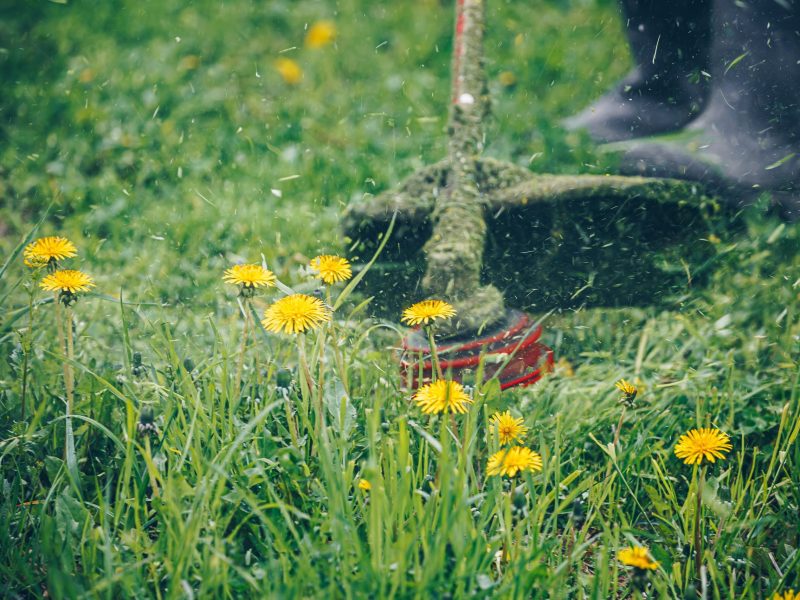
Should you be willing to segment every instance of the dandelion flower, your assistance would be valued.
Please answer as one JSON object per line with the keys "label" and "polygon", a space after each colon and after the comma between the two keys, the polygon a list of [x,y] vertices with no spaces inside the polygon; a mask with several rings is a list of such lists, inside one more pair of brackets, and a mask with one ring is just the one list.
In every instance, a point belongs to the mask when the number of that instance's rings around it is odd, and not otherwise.
{"label": "dandelion flower", "polygon": [[783,594],[775,593],[772,598],[772,600],[800,600],[800,594],[796,593],[795,591],[790,589],[791,590],[786,590]]}
{"label": "dandelion flower", "polygon": [[502,86],[507,87],[513,87],[517,83],[517,79],[514,73],[510,71],[503,71],[498,76],[498,80]]}
{"label": "dandelion flower", "polygon": [[66,238],[55,236],[50,236],[35,240],[26,246],[23,252],[24,262],[25,265],[32,268],[45,266],[50,263],[76,256],[77,250],[74,244]]}
{"label": "dandelion flower", "polygon": [[701,464],[704,459],[712,463],[719,459],[725,459],[725,453],[729,452],[732,448],[728,435],[717,429],[705,428],[691,430],[681,436],[674,450],[677,457],[689,465]]}
{"label": "dandelion flower", "polygon": [[463,414],[467,412],[467,405],[473,402],[461,384],[453,381],[438,380],[420,388],[415,394],[413,399],[425,414],[449,412]]}
{"label": "dandelion flower", "polygon": [[571,362],[564,357],[560,357],[556,363],[555,368],[562,374],[566,377],[574,377],[575,373],[574,368]]}
{"label": "dandelion flower", "polygon": [[320,21],[313,24],[309,29],[305,38],[305,44],[307,48],[317,49],[325,46],[333,42],[336,36],[336,29],[334,24],[330,21]]}
{"label": "dandelion flower", "polygon": [[617,559],[625,565],[633,567],[642,570],[656,570],[660,566],[658,562],[652,559],[648,550],[646,547],[635,546],[621,549],[617,554]]}
{"label": "dandelion flower", "polygon": [[80,292],[85,292],[90,290],[95,285],[92,278],[88,275],[78,270],[57,270],[44,278],[40,283],[40,287],[47,291],[60,292],[66,294],[74,295]]}
{"label": "dandelion flower", "polygon": [[228,283],[240,285],[244,288],[255,289],[264,286],[274,286],[276,279],[273,273],[259,264],[242,264],[235,265],[225,271],[223,276],[223,280]]}
{"label": "dandelion flower", "polygon": [[615,387],[621,391],[623,395],[620,402],[628,406],[633,406],[638,390],[636,386],[624,379],[621,379],[615,383]]}
{"label": "dandelion flower", "polygon": [[513,477],[519,472],[528,470],[532,472],[541,471],[542,467],[542,459],[540,454],[526,447],[519,446],[515,446],[510,448],[501,450],[492,455],[488,460],[487,471],[487,476],[499,475]]}
{"label": "dandelion flower", "polygon": [[635,396],[638,391],[636,387],[625,379],[621,379],[615,383],[615,387],[616,387],[622,392],[627,395],[631,395]]}
{"label": "dandelion flower", "polygon": [[320,299],[306,294],[294,294],[281,298],[266,309],[262,324],[266,330],[276,333],[284,332],[291,334],[302,333],[309,329],[315,328],[324,322],[330,321],[331,317],[330,311]]}
{"label": "dandelion flower", "polygon": [[349,280],[352,276],[352,272],[350,264],[346,258],[330,255],[320,255],[310,261],[310,267],[326,285],[331,285],[337,282]]}
{"label": "dandelion flower", "polygon": [[495,413],[491,418],[497,428],[500,444],[505,445],[515,441],[522,441],[522,439],[529,429],[523,425],[523,419],[513,417],[509,411],[502,413]]}
{"label": "dandelion flower", "polygon": [[358,484],[359,489],[365,492],[369,492],[371,489],[371,484],[368,480],[361,478]]}
{"label": "dandelion flower", "polygon": [[452,305],[444,301],[433,299],[419,302],[404,310],[402,316],[401,320],[411,326],[415,326],[421,324],[425,325],[438,319],[447,319],[457,314]]}
{"label": "dandelion flower", "polygon": [[274,61],[274,67],[285,82],[290,85],[298,84],[302,80],[303,72],[300,66],[294,60],[284,57],[280,57]]}

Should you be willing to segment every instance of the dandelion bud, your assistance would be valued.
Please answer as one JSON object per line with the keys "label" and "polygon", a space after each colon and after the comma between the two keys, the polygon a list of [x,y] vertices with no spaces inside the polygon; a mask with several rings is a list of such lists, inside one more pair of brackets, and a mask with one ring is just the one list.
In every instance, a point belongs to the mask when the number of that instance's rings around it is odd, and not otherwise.
{"label": "dandelion bud", "polygon": [[586,515],[584,500],[581,498],[576,498],[573,503],[572,506],[571,518],[575,527],[578,528],[582,527],[585,521]]}
{"label": "dandelion bud", "polygon": [[141,352],[134,352],[132,358],[132,366],[131,370],[133,375],[137,377],[143,376],[145,371],[142,362]]}
{"label": "dandelion bud", "polygon": [[139,420],[137,424],[137,431],[140,436],[151,436],[157,434],[157,429],[152,408],[148,407],[143,407],[140,412]]}
{"label": "dandelion bud", "polygon": [[276,387],[279,389],[284,389],[288,391],[291,387],[294,379],[292,371],[290,369],[282,368],[277,371],[276,378]]}
{"label": "dandelion bud", "polygon": [[635,399],[639,390],[634,385],[624,379],[620,379],[614,386],[623,394],[619,401],[628,408],[633,408],[635,405]]}

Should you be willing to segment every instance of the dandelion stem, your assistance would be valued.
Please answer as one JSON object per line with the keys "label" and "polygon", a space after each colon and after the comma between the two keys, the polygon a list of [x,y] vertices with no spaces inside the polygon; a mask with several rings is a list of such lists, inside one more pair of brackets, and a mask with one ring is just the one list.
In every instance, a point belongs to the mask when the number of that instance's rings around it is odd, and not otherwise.
{"label": "dandelion stem", "polygon": [[158,483],[158,476],[157,471],[153,462],[149,434],[145,438],[145,459],[147,470],[152,492],[152,497],[159,497],[160,493]]}
{"label": "dandelion stem", "polygon": [[702,558],[702,546],[701,523],[702,501],[702,493],[704,482],[705,467],[701,467],[699,474],[698,483],[696,493],[697,497],[694,539],[695,545],[695,564],[696,576],[698,580],[701,578]]}
{"label": "dandelion stem", "polygon": [[246,348],[250,327],[250,312],[249,299],[245,299],[243,305],[244,321],[238,358],[234,391],[234,397],[238,398],[240,394],[244,360],[246,352]]}
{"label": "dandelion stem", "polygon": [[432,369],[432,380],[443,379],[443,375],[436,348],[436,345],[433,332],[433,329],[430,325],[425,327],[431,351]]}
{"label": "dandelion stem", "polygon": [[313,386],[313,381],[307,359],[305,347],[305,334],[300,334],[298,337],[298,347],[299,367],[301,378],[301,391],[304,397],[310,397]]}
{"label": "dandelion stem", "polygon": [[66,379],[67,381],[67,363],[63,359],[66,354],[66,343],[64,331],[64,326],[61,311],[61,304],[59,300],[58,293],[55,293],[54,302],[55,316],[59,345],[59,353],[62,358],[62,367],[64,372],[65,386],[67,386]]}
{"label": "dandelion stem", "polygon": [[[65,434],[65,460],[67,468],[75,486],[79,486],[79,476],[75,457],[74,438],[71,418],[73,407],[73,375],[71,365],[74,354],[72,320],[69,308],[62,308],[58,293],[55,293],[55,306],[57,327],[62,360],[66,395]],[[66,342],[65,339],[65,327],[66,329]]]}
{"label": "dandelion stem", "polygon": [[[333,353],[334,363],[335,368],[346,394],[350,395],[350,389],[343,352],[340,351],[338,333],[335,320],[331,319],[328,324],[331,340],[331,349]],[[332,297],[329,285],[326,289],[326,300],[328,307],[333,307]]]}
{"label": "dandelion stem", "polygon": [[33,304],[34,292],[32,287],[29,291],[28,322],[28,328],[23,339],[23,360],[22,375],[21,398],[21,421],[25,421],[26,411],[26,399],[29,361],[29,356],[31,351],[33,338],[32,339],[33,325]]}
{"label": "dandelion stem", "polygon": [[626,412],[627,407],[623,406],[617,426],[615,432],[613,444],[614,448],[616,448],[619,442],[621,429],[623,424]]}
{"label": "dandelion stem", "polygon": [[67,357],[68,361],[65,364],[65,369],[68,374],[66,385],[69,415],[72,413],[74,402],[74,380],[71,362],[74,358],[74,350],[73,329],[72,316],[70,308],[66,308],[64,312],[67,341]]}
{"label": "dandelion stem", "polygon": [[[300,419],[309,435],[312,433],[312,426],[309,420],[309,407],[313,399],[312,392],[314,386],[306,354],[305,343],[305,334],[300,333],[297,337],[298,357],[298,366],[300,385],[301,409]],[[312,452],[316,451],[314,446]]]}
{"label": "dandelion stem", "polygon": [[317,369],[318,373],[316,401],[317,414],[315,430],[316,430],[317,439],[322,443],[322,438],[324,426],[324,332],[320,332],[321,337],[319,345],[320,346],[317,364]]}
{"label": "dandelion stem", "polygon": [[285,410],[288,426],[293,445],[299,450],[299,433],[297,424],[292,413],[292,408],[289,394],[287,392],[284,396]]}

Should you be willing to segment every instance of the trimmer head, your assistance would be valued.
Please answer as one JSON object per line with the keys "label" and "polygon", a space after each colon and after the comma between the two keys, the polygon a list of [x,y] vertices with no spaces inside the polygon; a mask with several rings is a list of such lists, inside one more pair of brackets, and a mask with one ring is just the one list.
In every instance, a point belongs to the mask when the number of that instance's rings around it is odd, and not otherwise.
{"label": "trimmer head", "polygon": [[[542,328],[523,312],[511,309],[487,331],[482,332],[479,336],[465,336],[461,338],[451,338],[436,346],[440,367],[446,377],[465,384],[475,384],[480,364],[483,360],[483,380],[486,381],[497,375],[502,389],[533,384],[553,367],[553,353],[551,349],[539,341],[542,333]],[[428,339],[424,331],[417,328],[403,340],[403,352],[401,358],[401,370],[404,382],[414,390],[422,384],[430,382],[433,368]]]}

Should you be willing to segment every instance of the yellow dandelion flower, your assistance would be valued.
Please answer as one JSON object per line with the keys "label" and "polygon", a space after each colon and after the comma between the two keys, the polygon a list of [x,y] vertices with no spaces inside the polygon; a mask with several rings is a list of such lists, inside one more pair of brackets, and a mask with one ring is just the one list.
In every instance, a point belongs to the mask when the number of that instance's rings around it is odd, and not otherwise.
{"label": "yellow dandelion flower", "polygon": [[566,377],[574,377],[575,373],[574,368],[572,364],[569,360],[564,357],[560,357],[556,362],[555,366],[556,370]]}
{"label": "yellow dandelion flower", "polygon": [[178,64],[178,68],[182,70],[191,70],[195,69],[199,66],[200,62],[200,56],[190,54],[183,57]]}
{"label": "yellow dandelion flower", "polygon": [[26,246],[23,252],[24,262],[25,265],[32,268],[45,266],[52,261],[54,262],[76,256],[78,251],[72,242],[65,238],[57,236],[50,236],[35,240]]}
{"label": "yellow dandelion flower", "polygon": [[514,73],[510,71],[503,71],[498,76],[498,82],[505,87],[513,87],[517,83],[517,79]]}
{"label": "yellow dandelion flower", "polygon": [[224,272],[223,279],[225,282],[242,286],[245,288],[258,288],[264,286],[274,286],[276,279],[273,273],[259,264],[242,264],[232,266]]}
{"label": "yellow dandelion flower", "polygon": [[322,301],[318,298],[304,294],[293,294],[281,298],[266,309],[262,324],[266,330],[276,333],[284,332],[291,334],[302,333],[309,329],[315,328],[323,323],[331,320],[331,315],[329,310]]}
{"label": "yellow dandelion flower", "polygon": [[427,414],[448,412],[463,414],[467,412],[467,405],[473,402],[460,383],[453,381],[437,380],[418,389],[413,398],[416,404],[421,408],[423,413]]}
{"label": "yellow dandelion flower", "polygon": [[371,484],[368,480],[361,478],[358,484],[359,489],[365,492],[369,492],[371,489]]}
{"label": "yellow dandelion flower", "polygon": [[290,85],[298,84],[303,79],[303,72],[298,63],[291,59],[284,57],[280,57],[274,61],[274,66],[276,70],[285,82]]}
{"label": "yellow dandelion flower", "polygon": [[307,48],[317,49],[325,46],[333,42],[336,36],[336,29],[334,23],[330,21],[320,21],[315,23],[309,28],[305,37],[305,44]]}
{"label": "yellow dandelion flower", "polygon": [[330,255],[320,255],[310,261],[310,267],[326,285],[331,285],[337,282],[349,280],[352,276],[352,272],[350,264],[346,258]]}
{"label": "yellow dandelion flower", "polygon": [[534,472],[542,470],[542,459],[540,454],[526,447],[519,446],[515,446],[510,448],[501,450],[492,455],[488,460],[487,471],[487,476],[499,475],[513,477],[519,472],[524,471],[529,471]]}
{"label": "yellow dandelion flower", "polygon": [[772,600],[800,600],[800,593],[795,592],[795,591],[791,589],[786,591],[782,593],[784,594],[775,593],[772,598]]}
{"label": "yellow dandelion flower", "polygon": [[630,407],[634,407],[634,401],[637,395],[638,391],[636,386],[624,379],[621,379],[615,383],[615,387],[621,391],[624,395],[620,398],[620,402]]}
{"label": "yellow dandelion flower", "polygon": [[444,301],[432,299],[419,302],[404,310],[402,316],[401,320],[410,326],[425,325],[438,319],[447,319],[457,314],[452,305]]}
{"label": "yellow dandelion flower", "polygon": [[732,448],[728,435],[718,429],[706,428],[693,429],[681,436],[674,450],[677,457],[689,465],[701,464],[704,459],[712,463],[719,459],[725,459],[725,453],[729,452]]}
{"label": "yellow dandelion flower", "polygon": [[515,441],[521,441],[529,429],[524,426],[522,418],[516,418],[511,415],[510,410],[503,413],[495,413],[491,418],[497,428],[500,444],[505,445]]}
{"label": "yellow dandelion flower", "polygon": [[78,270],[58,270],[46,276],[40,283],[40,287],[46,291],[60,292],[72,294],[89,291],[95,285],[92,278],[88,275]]}
{"label": "yellow dandelion flower", "polygon": [[638,391],[636,387],[625,379],[621,379],[615,383],[615,387],[625,394],[635,396]]}
{"label": "yellow dandelion flower", "polygon": [[655,570],[659,567],[659,563],[651,558],[649,551],[646,547],[635,546],[622,549],[617,554],[617,559],[625,565],[633,567],[637,569],[646,570]]}

